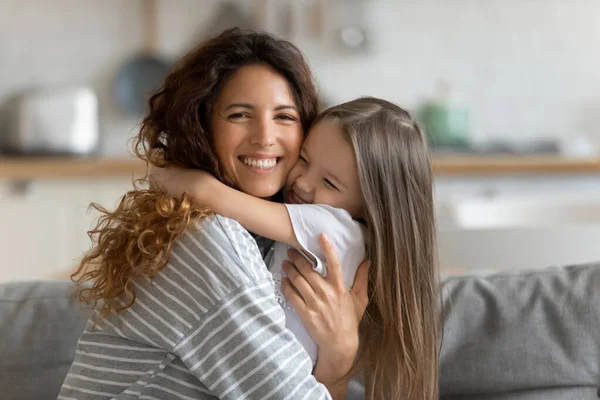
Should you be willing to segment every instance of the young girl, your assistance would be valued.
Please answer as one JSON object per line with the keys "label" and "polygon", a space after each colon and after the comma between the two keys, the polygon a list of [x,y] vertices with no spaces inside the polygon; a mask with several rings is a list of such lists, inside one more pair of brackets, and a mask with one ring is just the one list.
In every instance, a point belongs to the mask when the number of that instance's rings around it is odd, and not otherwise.
{"label": "young girl", "polygon": [[[338,252],[345,257],[341,263],[344,267],[357,265],[365,256],[373,262],[370,271],[370,301],[361,326],[361,337],[356,367],[364,372],[367,383],[367,398],[412,398],[416,394],[428,399],[437,386],[438,342],[437,274],[435,260],[435,237],[431,171],[426,140],[420,128],[407,111],[389,102],[374,98],[361,98],[326,110],[316,120],[302,146],[299,160],[290,172],[283,190],[284,204],[259,199],[222,184],[208,173],[189,171],[158,171],[154,179],[165,187],[170,194],[180,195],[185,191],[198,203],[206,206],[216,213],[236,220],[249,231],[276,241],[269,266],[275,281],[290,286],[289,280],[280,278],[291,272],[285,262],[289,245],[298,248],[312,263],[316,271],[325,276],[327,269],[317,236],[325,231]],[[286,326],[293,332],[315,362],[318,348],[302,325],[294,309],[301,306],[303,300],[293,291],[286,302],[277,284],[277,295],[286,313]],[[266,153],[241,160],[258,174],[277,167],[278,160]],[[344,269],[344,280],[350,288],[354,279],[355,269]],[[239,115],[240,124],[249,116]]]}

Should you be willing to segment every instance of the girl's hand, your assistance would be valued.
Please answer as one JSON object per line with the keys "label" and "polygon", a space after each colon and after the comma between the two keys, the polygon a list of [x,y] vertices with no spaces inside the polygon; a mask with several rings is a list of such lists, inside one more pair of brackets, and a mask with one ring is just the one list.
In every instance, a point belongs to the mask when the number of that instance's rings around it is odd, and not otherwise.
{"label": "girl's hand", "polygon": [[319,347],[318,359],[314,374],[317,379],[323,383],[337,381],[349,371],[357,352],[359,343],[358,328],[368,302],[368,275],[369,261],[364,261],[357,270],[353,287],[348,289],[343,279],[341,265],[332,244],[323,233],[320,237],[320,243],[326,255],[327,267],[327,275],[324,279],[298,251],[290,250],[289,255],[291,262],[285,261],[283,267],[287,276],[282,283],[283,292],[295,309],[308,332]]}
{"label": "girl's hand", "polygon": [[212,175],[202,170],[177,168],[173,167],[159,168],[151,164],[148,173],[148,178],[151,183],[157,184],[164,188],[169,195],[180,199],[184,192],[188,194],[193,200],[197,204],[210,206],[211,200],[209,196],[214,193],[211,186],[217,186],[220,182]]}

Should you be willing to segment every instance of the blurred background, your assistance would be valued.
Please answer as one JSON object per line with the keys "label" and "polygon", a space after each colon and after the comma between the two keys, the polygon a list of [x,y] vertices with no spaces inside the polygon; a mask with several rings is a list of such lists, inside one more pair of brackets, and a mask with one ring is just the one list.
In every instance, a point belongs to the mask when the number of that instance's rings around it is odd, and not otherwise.
{"label": "blurred background", "polygon": [[433,152],[438,217],[440,262],[443,273],[537,267],[600,260],[600,2],[596,0],[239,0],[0,0],[0,255],[0,280],[66,277],[90,243],[86,233],[95,215],[86,211],[91,201],[111,208],[132,184],[132,178],[144,174],[144,165],[131,157],[129,140],[137,133],[148,93],[157,86],[176,59],[204,39],[232,26],[267,30],[292,40],[306,55],[317,79],[324,107],[365,95],[380,96],[410,109],[427,129]]}

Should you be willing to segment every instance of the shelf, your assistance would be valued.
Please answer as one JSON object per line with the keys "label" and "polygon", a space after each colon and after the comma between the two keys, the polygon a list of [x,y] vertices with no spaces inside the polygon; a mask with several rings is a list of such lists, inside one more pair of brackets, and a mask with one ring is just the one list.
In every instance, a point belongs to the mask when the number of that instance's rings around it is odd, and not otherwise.
{"label": "shelf", "polygon": [[[98,179],[119,177],[123,178],[140,177],[145,173],[146,168],[143,162],[134,158],[0,158],[0,180],[45,180],[87,178]],[[435,175],[440,176],[508,175],[537,174],[591,174],[600,173],[600,159],[569,159],[551,156],[520,157],[492,156],[433,156],[433,168]]]}
{"label": "shelf", "polygon": [[110,178],[119,177],[128,178],[142,176],[146,170],[145,164],[136,158],[131,158],[20,158],[0,158],[0,179],[17,180],[44,180],[86,178]]}

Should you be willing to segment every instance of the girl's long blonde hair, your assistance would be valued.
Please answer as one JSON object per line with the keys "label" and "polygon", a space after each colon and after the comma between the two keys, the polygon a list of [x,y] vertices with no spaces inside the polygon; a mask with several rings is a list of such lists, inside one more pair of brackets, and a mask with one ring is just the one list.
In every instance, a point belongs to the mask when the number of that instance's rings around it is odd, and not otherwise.
{"label": "girl's long blonde hair", "polygon": [[440,310],[439,304],[432,173],[426,137],[419,126],[407,111],[389,102],[374,98],[361,98],[331,108],[323,112],[315,121],[329,121],[339,124],[354,149],[358,165],[359,179],[366,212],[367,236],[367,257],[372,263],[369,274],[369,303],[360,327],[360,345],[355,365],[351,374],[364,370],[367,399],[380,400],[397,399],[432,400],[438,398],[439,332]]}

